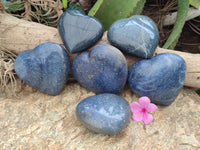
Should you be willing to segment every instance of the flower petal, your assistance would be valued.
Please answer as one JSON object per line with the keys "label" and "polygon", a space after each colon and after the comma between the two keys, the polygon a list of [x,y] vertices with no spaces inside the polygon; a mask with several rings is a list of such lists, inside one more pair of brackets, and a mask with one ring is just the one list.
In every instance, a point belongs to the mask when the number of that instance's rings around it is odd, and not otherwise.
{"label": "flower petal", "polygon": [[143,114],[145,113],[137,111],[133,113],[133,115],[132,119],[138,122],[143,120]]}
{"label": "flower petal", "polygon": [[130,105],[131,111],[134,112],[132,113],[137,112],[142,110],[142,108],[138,102],[132,102]]}
{"label": "flower petal", "polygon": [[146,109],[147,109],[147,112],[153,112],[159,108],[155,105],[156,104],[150,103]]}
{"label": "flower petal", "polygon": [[144,106],[146,108],[150,103],[150,99],[148,97],[144,96],[142,97],[141,98],[140,96],[139,101],[143,108]]}
{"label": "flower petal", "polygon": [[153,120],[153,116],[151,114],[145,113],[144,112],[143,120],[142,121],[146,124],[148,124],[152,122]]}

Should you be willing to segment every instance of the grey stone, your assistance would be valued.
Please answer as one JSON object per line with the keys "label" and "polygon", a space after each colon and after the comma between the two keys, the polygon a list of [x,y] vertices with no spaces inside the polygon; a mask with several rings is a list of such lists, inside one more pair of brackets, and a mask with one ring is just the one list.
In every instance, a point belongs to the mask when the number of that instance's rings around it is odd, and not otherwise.
{"label": "grey stone", "polygon": [[75,53],[83,51],[88,49],[94,45],[97,41],[99,41],[103,34],[104,30],[102,25],[96,18],[82,14],[80,11],[76,10],[71,10],[64,12],[61,16],[59,20],[59,24],[58,26],[60,35],[67,50],[71,53]]}
{"label": "grey stone", "polygon": [[123,51],[123,52],[132,55],[130,56],[134,56],[142,58],[151,58],[153,55],[158,44],[159,40],[159,33],[158,29],[156,25],[152,19],[146,16],[142,15],[135,15],[131,17],[126,19],[122,19],[117,21],[112,24],[108,31],[108,39],[112,45],[118,48]]}
{"label": "grey stone", "polygon": [[171,53],[163,53],[155,56],[148,60],[142,60],[135,63],[129,68],[129,73],[128,82],[129,86],[134,92],[140,96],[148,96],[154,104],[155,103],[161,105],[170,105],[176,98],[180,92],[183,87],[185,81],[186,73],[186,64],[183,58],[178,55]]}
{"label": "grey stone", "polygon": [[104,44],[98,44],[90,51],[85,51],[78,55],[76,57],[73,62],[72,67],[72,71],[74,76],[79,83],[83,86],[91,90],[96,93],[109,93],[120,94],[124,88],[125,85],[127,80],[128,73],[128,69],[126,60],[124,56],[121,52],[121,51],[114,47],[110,45]]}
{"label": "grey stone", "polygon": [[130,110],[128,102],[120,96],[112,94],[101,94],[93,96],[87,98],[83,100],[77,105],[76,112],[77,117],[86,127],[95,132],[100,133],[107,134],[111,134],[111,135],[119,133],[127,124],[130,118]]}
{"label": "grey stone", "polygon": [[23,52],[18,55],[15,61],[14,67],[16,72],[19,77],[29,85],[38,90],[47,94],[54,95],[56,95],[60,93],[67,81],[68,76],[70,69],[70,62],[69,57],[67,53],[64,48],[60,45],[55,43],[44,43],[37,46],[37,47],[32,50],[28,50]]}

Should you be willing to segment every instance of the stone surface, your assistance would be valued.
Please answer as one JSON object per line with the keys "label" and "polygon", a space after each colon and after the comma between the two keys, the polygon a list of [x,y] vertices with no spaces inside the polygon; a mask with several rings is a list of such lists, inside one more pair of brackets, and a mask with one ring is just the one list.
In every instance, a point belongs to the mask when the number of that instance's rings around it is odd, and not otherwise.
{"label": "stone surface", "polygon": [[170,53],[164,53],[157,55],[152,58],[148,60],[142,60],[135,63],[129,68],[129,72],[128,81],[129,86],[134,92],[140,96],[148,96],[151,100],[153,103],[161,105],[169,105],[175,100],[182,88],[184,84],[186,75],[186,66],[185,62],[182,57],[178,55]]}
{"label": "stone surface", "polygon": [[123,52],[132,55],[130,56],[134,56],[142,58],[151,58],[153,55],[158,44],[159,40],[159,33],[158,29],[156,25],[151,18],[148,17],[143,15],[135,15],[131,17],[126,19],[122,19],[117,21],[112,24],[108,31],[108,39],[112,45],[118,48],[123,51]]}
{"label": "stone surface", "polygon": [[63,47],[58,44],[54,43],[43,43],[38,46],[34,49],[25,51],[19,54],[15,61],[14,67],[17,74],[21,79],[34,88],[35,88],[42,92],[46,93],[50,95],[55,95],[59,94],[63,87],[66,83],[70,69],[70,62],[69,57],[67,53]]}
{"label": "stone surface", "polygon": [[[95,94],[82,87],[77,83],[72,82],[67,84],[62,92],[56,96],[50,96],[34,90],[28,86],[24,86],[24,90],[17,97],[7,98],[0,97],[0,149],[48,149],[61,149],[65,150],[84,149],[94,149],[98,150],[103,149],[115,150],[118,149],[127,150],[131,149],[138,150],[152,150],[156,149],[169,150],[185,150],[189,149],[194,150],[199,150],[200,146],[200,118],[200,98],[194,91],[184,87],[183,89],[175,101],[169,106],[158,106],[158,110],[153,113],[154,120],[150,125],[145,125],[141,122],[137,122],[130,120],[128,124],[119,134],[112,136],[94,133],[89,130],[77,119],[75,111],[78,103],[82,100]],[[126,88],[121,95],[129,104],[134,101],[138,101],[138,97],[128,88]]]}
{"label": "stone surface", "polygon": [[83,100],[77,105],[76,110],[76,114],[78,119],[88,128],[93,131],[98,133],[107,134],[111,135],[119,133],[121,130],[125,128],[130,118],[130,110],[129,105],[127,101],[121,97],[117,95],[106,93],[108,94],[101,94],[89,97]]}
{"label": "stone surface", "polygon": [[123,54],[116,48],[112,46],[105,44],[100,44],[95,46],[92,50],[93,51],[87,51],[83,52],[74,59],[72,66],[72,71],[74,76],[79,83],[83,86],[95,92],[96,93],[112,93],[117,94],[121,93],[125,85],[127,78],[128,74],[128,70],[126,60]]}
{"label": "stone surface", "polygon": [[82,14],[80,11],[76,10],[71,10],[64,12],[61,16],[59,20],[59,24],[58,26],[60,35],[62,39],[65,46],[70,53],[75,53],[87,50],[91,47],[98,41],[99,41],[103,34],[104,30],[102,25],[96,18]]}

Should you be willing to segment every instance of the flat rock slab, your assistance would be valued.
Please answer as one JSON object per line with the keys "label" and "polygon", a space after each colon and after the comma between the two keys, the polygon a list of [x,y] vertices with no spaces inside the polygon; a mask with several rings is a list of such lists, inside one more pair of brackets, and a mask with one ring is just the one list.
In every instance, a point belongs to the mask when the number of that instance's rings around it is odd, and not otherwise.
{"label": "flat rock slab", "polygon": [[[0,149],[68,149],[66,150],[75,149],[132,149],[136,150],[161,149],[163,150],[168,149],[200,149],[200,97],[195,92],[185,87],[181,92],[173,104],[169,106],[159,106],[158,110],[153,113],[154,120],[150,125],[145,125],[141,122],[137,122],[130,120],[127,127],[118,134],[113,136],[98,134],[90,131],[81,124],[77,119],[75,113],[76,106],[82,99],[95,94],[82,87],[77,83],[68,83],[59,96],[50,96],[31,89],[30,87],[26,86],[23,92],[19,94],[18,98],[0,98]],[[137,101],[138,97],[127,87],[120,96],[125,98],[128,102]]]}

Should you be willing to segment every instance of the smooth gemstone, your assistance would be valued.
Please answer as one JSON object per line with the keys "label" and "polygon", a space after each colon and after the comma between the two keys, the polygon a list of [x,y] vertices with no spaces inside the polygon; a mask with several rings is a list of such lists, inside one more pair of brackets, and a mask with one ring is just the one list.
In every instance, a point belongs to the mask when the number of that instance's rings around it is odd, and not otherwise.
{"label": "smooth gemstone", "polygon": [[60,35],[63,41],[65,46],[70,53],[75,53],[83,51],[88,49],[93,46],[96,42],[100,40],[103,34],[104,30],[102,25],[96,18],[82,14],[80,11],[76,10],[70,10],[65,12],[61,15],[61,16],[59,20],[59,24],[58,26]]}
{"label": "smooth gemstone", "polygon": [[186,73],[186,64],[182,57],[178,55],[170,53],[163,53],[158,55],[157,55],[152,58],[148,60],[142,60],[135,63],[129,68],[129,72],[128,81],[129,86],[132,90],[134,92],[140,96],[146,96],[150,98],[153,103],[161,105],[170,105],[176,98],[180,92],[183,87],[185,81]]}
{"label": "smooth gemstone", "polygon": [[89,97],[83,100],[77,105],[76,110],[76,114],[78,119],[89,129],[95,132],[100,133],[107,134],[111,134],[111,135],[119,133],[122,129],[124,129],[128,122],[130,118],[130,110],[128,102],[123,98],[117,95],[113,94],[99,94],[101,95],[97,95]]}
{"label": "smooth gemstone", "polygon": [[159,33],[158,29],[156,25],[152,19],[146,16],[142,15],[135,15],[131,17],[126,19],[122,19],[117,21],[112,24],[108,31],[108,39],[112,45],[118,48],[125,53],[126,53],[132,56],[143,58],[151,58],[153,55],[158,44],[159,40]]}
{"label": "smooth gemstone", "polygon": [[128,69],[126,60],[123,54],[116,48],[112,46],[105,44],[100,44],[95,46],[92,50],[93,51],[87,51],[83,52],[76,57],[73,62],[72,67],[72,71],[74,76],[79,83],[83,86],[92,91],[96,93],[109,93],[120,94],[122,91],[124,87],[127,80],[128,73]]}
{"label": "smooth gemstone", "polygon": [[54,43],[44,43],[37,46],[37,47],[32,50],[28,50],[23,52],[18,55],[15,61],[14,67],[16,72],[19,77],[29,85],[34,88],[44,93],[51,95],[56,95],[60,93],[63,87],[66,83],[70,69],[70,62],[69,57],[67,53],[63,47],[58,44]]}

